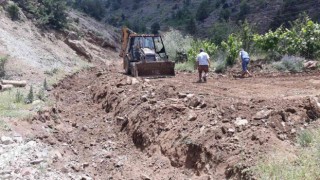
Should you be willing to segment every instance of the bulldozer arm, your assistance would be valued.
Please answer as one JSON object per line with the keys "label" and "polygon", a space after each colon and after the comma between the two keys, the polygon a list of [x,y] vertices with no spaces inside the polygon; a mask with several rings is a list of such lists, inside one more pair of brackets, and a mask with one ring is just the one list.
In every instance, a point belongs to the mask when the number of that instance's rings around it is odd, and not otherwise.
{"label": "bulldozer arm", "polygon": [[122,30],[121,49],[119,56],[122,57],[124,57],[127,49],[128,39],[129,41],[129,35],[132,34],[136,34],[133,31],[126,27],[123,27]]}
{"label": "bulldozer arm", "polygon": [[166,61],[160,61],[156,62],[138,62],[133,64],[132,71],[132,75],[134,76],[153,77],[160,77],[175,76],[175,73],[174,68],[175,64],[174,62]]}

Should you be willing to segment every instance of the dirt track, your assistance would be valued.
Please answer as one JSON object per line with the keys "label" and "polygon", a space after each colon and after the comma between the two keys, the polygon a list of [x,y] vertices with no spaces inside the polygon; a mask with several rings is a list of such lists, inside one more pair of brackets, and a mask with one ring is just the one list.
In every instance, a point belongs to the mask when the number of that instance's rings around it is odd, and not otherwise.
{"label": "dirt track", "polygon": [[176,77],[159,79],[134,79],[119,73],[119,68],[114,66],[104,70],[92,69],[83,71],[67,78],[58,84],[53,93],[53,97],[56,101],[55,107],[45,110],[32,120],[30,125],[23,125],[30,128],[29,134],[35,134],[37,138],[51,145],[59,151],[62,157],[54,162],[55,167],[63,172],[72,172],[87,175],[96,179],[221,179],[225,178],[234,179],[253,177],[251,173],[241,174],[240,171],[253,165],[261,157],[266,155],[276,149],[285,151],[289,153],[294,151],[293,141],[297,133],[304,128],[318,124],[316,120],[320,115],[319,101],[314,95],[319,95],[320,83],[320,77],[319,73],[272,77],[258,77],[242,79],[237,79],[213,75],[209,78],[208,83],[195,83],[197,74],[179,73]]}

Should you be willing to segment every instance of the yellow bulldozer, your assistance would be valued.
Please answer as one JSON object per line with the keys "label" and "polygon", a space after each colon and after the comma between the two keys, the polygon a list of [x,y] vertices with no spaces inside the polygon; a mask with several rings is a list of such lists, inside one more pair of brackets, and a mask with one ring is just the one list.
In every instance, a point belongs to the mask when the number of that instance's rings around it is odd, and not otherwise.
{"label": "yellow bulldozer", "polygon": [[123,67],[126,74],[134,76],[153,77],[159,77],[174,76],[175,74],[174,67],[175,69],[175,63],[169,60],[168,56],[166,53],[164,45],[162,39],[160,35],[150,34],[138,34],[126,27],[122,27],[122,44],[121,51],[119,56],[123,58]]}

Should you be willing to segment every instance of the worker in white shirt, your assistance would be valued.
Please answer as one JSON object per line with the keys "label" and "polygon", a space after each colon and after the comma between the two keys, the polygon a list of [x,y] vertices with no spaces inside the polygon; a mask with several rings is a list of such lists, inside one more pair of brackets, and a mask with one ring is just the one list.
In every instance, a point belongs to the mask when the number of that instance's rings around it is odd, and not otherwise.
{"label": "worker in white shirt", "polygon": [[[205,83],[207,80],[207,76],[210,64],[210,59],[208,58],[210,58],[208,54],[201,48],[200,51],[200,53],[198,54],[196,59],[197,67],[199,74],[199,80],[196,82],[202,82],[202,78]],[[203,73],[204,71],[204,75]]]}

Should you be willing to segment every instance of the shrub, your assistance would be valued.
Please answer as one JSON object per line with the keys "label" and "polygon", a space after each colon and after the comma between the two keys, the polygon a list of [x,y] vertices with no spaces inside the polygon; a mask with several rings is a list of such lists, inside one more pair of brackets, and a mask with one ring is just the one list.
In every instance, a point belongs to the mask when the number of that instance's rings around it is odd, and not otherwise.
{"label": "shrub", "polygon": [[38,92],[37,95],[36,95],[39,100],[45,101],[45,94],[44,89],[41,88]]}
{"label": "shrub", "polygon": [[217,73],[224,73],[226,70],[226,65],[225,61],[217,61],[215,64],[214,72],[215,71]]}
{"label": "shrub", "polygon": [[170,59],[176,61],[177,57],[177,52],[186,53],[190,48],[191,50],[191,44],[193,41],[193,39],[189,36],[184,36],[180,31],[176,30],[170,30],[163,35],[163,39],[166,50],[168,55]]}
{"label": "shrub", "polygon": [[20,0],[16,0],[17,3],[25,10],[33,15],[36,20],[38,25],[41,26],[49,26],[56,29],[60,29],[64,28],[67,24],[67,5],[66,7],[67,2],[64,0],[36,0],[32,1]]}
{"label": "shrub", "polygon": [[5,75],[5,65],[8,59],[8,56],[4,57],[0,57],[0,77],[6,76]]}
{"label": "shrub", "polygon": [[282,71],[297,72],[301,72],[303,69],[303,58],[300,58],[292,56],[287,56],[287,55],[283,57],[280,62],[275,62],[272,64],[277,70]]}
{"label": "shrub", "polygon": [[233,66],[236,62],[236,60],[239,54],[238,54],[240,49],[242,45],[242,43],[236,35],[232,34],[230,35],[229,35],[228,39],[225,43],[224,40],[221,44],[222,48],[226,54],[226,65],[231,66]]}
{"label": "shrub", "polygon": [[215,60],[214,66],[212,67],[214,67],[214,71],[217,73],[224,73],[227,69],[226,60],[225,62],[226,57],[226,53],[222,51],[218,51],[220,52],[216,53],[217,55],[214,60]]}
{"label": "shrub", "polygon": [[307,147],[312,143],[313,139],[312,133],[310,131],[304,130],[306,131],[302,131],[299,135],[298,133],[297,140],[297,141],[301,147]]}
{"label": "shrub", "polygon": [[34,100],[33,88],[34,87],[30,86],[29,92],[25,100],[25,103],[28,104],[32,103]]}
{"label": "shrub", "polygon": [[18,20],[20,17],[19,11],[19,7],[14,3],[9,5],[8,4],[7,10],[12,20]]}
{"label": "shrub", "polygon": [[15,99],[14,102],[17,103],[21,103],[23,99],[23,94],[18,90],[17,90],[15,95]]}
{"label": "shrub", "polygon": [[253,44],[254,28],[253,26],[249,24],[247,20],[245,20],[243,24],[242,22],[241,29],[239,35],[240,39],[242,43],[242,47],[247,51],[251,51],[250,50]]}
{"label": "shrub", "polygon": [[215,44],[209,41],[205,40],[196,40],[192,42],[191,47],[188,51],[188,59],[194,63],[195,63],[196,59],[196,58],[199,53],[200,48],[203,48],[206,53],[212,58],[216,53],[218,48]]}

